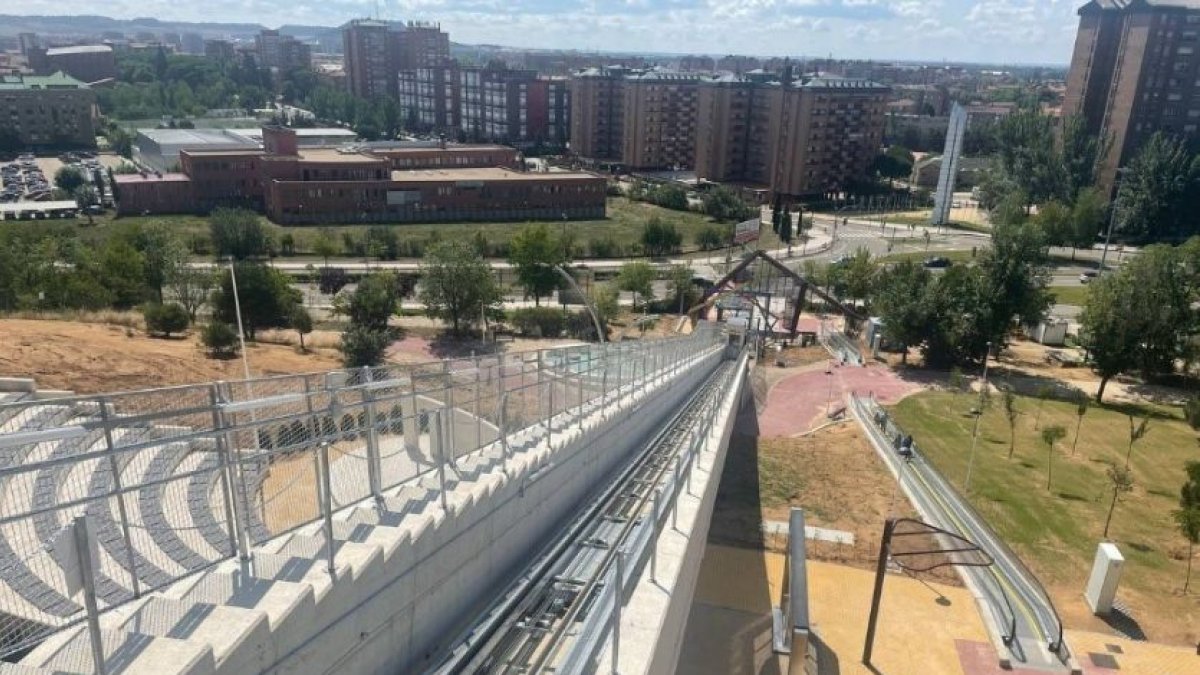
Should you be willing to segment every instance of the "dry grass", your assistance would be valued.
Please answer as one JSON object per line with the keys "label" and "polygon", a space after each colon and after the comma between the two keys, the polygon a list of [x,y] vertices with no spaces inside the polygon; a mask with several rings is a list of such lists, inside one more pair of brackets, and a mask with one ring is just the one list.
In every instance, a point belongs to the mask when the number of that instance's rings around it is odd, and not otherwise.
{"label": "dry grass", "polygon": [[79,323],[117,326],[141,331],[145,330],[145,323],[141,312],[107,309],[109,310],[59,310],[55,311],[41,310],[21,310],[3,313],[0,318],[45,321],[62,321]]}

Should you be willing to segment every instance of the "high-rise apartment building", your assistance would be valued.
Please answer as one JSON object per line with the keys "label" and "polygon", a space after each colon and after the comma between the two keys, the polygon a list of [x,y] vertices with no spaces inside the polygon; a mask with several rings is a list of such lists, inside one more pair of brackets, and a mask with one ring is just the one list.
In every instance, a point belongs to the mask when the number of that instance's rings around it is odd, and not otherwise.
{"label": "high-rise apartment building", "polygon": [[1195,138],[1200,122],[1200,4],[1192,0],[1093,0],[1078,10],[1080,20],[1067,83],[1063,114],[1081,114],[1090,132],[1108,140],[1109,148],[1099,171],[1099,183],[1110,191],[1116,186],[1119,168],[1127,164],[1145,142],[1156,130]]}
{"label": "high-rise apartment building", "polygon": [[344,60],[348,87],[351,93],[362,98],[389,96],[395,98],[399,93],[399,71],[444,66],[449,59],[449,37],[435,24],[405,23],[365,19],[349,21],[342,27]]}
{"label": "high-rise apartment building", "polygon": [[443,66],[400,71],[398,75],[398,94],[399,106],[405,116],[405,127],[416,131],[447,133],[457,135],[460,127],[459,69],[453,62]]}
{"label": "high-rise apartment building", "polygon": [[22,145],[44,148],[79,147],[94,147],[95,141],[93,118],[95,94],[86,84],[60,72],[49,76],[17,75],[0,76],[0,129],[8,129],[16,133]]}
{"label": "high-rise apartment building", "polygon": [[716,182],[740,184],[779,197],[800,197],[839,191],[865,176],[882,143],[889,88],[866,80],[816,77],[793,80],[788,68],[780,79],[755,73],[747,76],[726,76],[703,83],[699,91],[696,155],[697,178]]}
{"label": "high-rise apartment building", "polygon": [[591,68],[575,74],[570,81],[571,102],[570,125],[570,141],[572,153],[588,162],[618,164],[622,162],[624,119],[624,78],[635,71],[620,67],[610,68]]}
{"label": "high-rise apartment building", "polygon": [[300,69],[310,69],[312,65],[311,48],[292,36],[282,34],[277,30],[262,30],[255,38],[257,57],[260,67],[270,68],[285,72]]}
{"label": "high-rise apartment building", "polygon": [[652,70],[625,78],[623,100],[622,162],[631,169],[692,169],[695,163],[697,107],[697,93],[702,77],[696,74]]}
{"label": "high-rise apartment building", "polygon": [[563,145],[569,125],[570,108],[568,86],[565,80],[539,77],[535,71],[511,69],[497,61],[482,68],[459,68],[460,135],[468,140],[502,142],[521,147],[526,147],[542,143]]}

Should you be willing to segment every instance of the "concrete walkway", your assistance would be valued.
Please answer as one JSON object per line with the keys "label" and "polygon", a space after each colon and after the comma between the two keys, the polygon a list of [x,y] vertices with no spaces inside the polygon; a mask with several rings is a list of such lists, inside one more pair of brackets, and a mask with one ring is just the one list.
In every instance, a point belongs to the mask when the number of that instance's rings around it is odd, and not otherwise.
{"label": "concrete walkway", "polygon": [[847,394],[853,391],[865,396],[872,391],[881,403],[890,404],[918,389],[917,385],[903,380],[889,368],[872,365],[864,367],[831,365],[832,359],[827,363],[813,365],[778,382],[768,393],[767,404],[759,415],[761,437],[788,437],[807,432],[825,421],[826,410],[834,411],[844,407]]}

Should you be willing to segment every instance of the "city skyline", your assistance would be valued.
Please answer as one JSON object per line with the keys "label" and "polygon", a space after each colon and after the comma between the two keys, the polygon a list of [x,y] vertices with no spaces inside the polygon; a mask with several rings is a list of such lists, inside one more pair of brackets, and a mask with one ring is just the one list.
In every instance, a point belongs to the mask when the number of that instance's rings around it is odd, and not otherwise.
{"label": "city skyline", "polygon": [[[675,54],[742,54],[758,56],[830,56],[837,58],[1059,65],[1068,64],[1078,22],[1075,12],[1083,0],[624,0],[618,3],[602,3],[591,0],[394,0],[379,3],[379,15],[385,19],[437,21],[456,43],[502,45],[516,48]],[[104,15],[124,20],[150,16],[166,21],[258,23],[270,27],[285,25],[340,25],[352,18],[376,14],[374,2],[281,3],[276,0],[213,0],[200,7],[149,0],[145,2],[118,0],[105,6]],[[23,0],[17,8],[22,15],[92,15],[96,11],[79,0]]]}

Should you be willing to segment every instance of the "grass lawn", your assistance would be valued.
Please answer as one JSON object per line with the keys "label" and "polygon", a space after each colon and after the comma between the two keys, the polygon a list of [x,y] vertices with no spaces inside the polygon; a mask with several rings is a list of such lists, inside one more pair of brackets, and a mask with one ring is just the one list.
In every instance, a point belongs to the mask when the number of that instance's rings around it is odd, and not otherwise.
{"label": "grass lawn", "polygon": [[1055,297],[1055,302],[1059,304],[1079,306],[1081,307],[1085,304],[1089,294],[1089,286],[1073,286],[1071,287],[1052,287],[1048,289]]}
{"label": "grass lawn", "polygon": [[[564,227],[575,236],[576,244],[586,249],[590,240],[611,239],[627,254],[640,242],[643,227],[653,216],[673,225],[682,236],[685,252],[696,248],[696,235],[704,228],[717,223],[701,213],[676,211],[620,197],[608,199],[607,218],[602,220],[567,221]],[[426,242],[436,236],[445,239],[471,238],[481,231],[492,245],[507,244],[526,222],[504,222],[500,223],[458,223],[386,225],[397,233],[401,242],[416,241]],[[187,236],[208,240],[207,218],[191,215],[125,217],[115,221],[110,218],[98,218],[96,227],[88,229],[100,237],[110,223],[137,222],[168,222]],[[277,239],[287,232],[295,238],[297,255],[310,254],[313,241],[322,228],[310,226],[284,227],[268,223],[268,228]],[[369,227],[365,225],[330,226],[339,245],[343,232],[360,239]],[[764,243],[778,245],[778,238],[767,228],[764,237]],[[560,220],[545,221],[557,234],[565,223]],[[724,229],[731,225],[719,225]]]}
{"label": "grass lawn", "polygon": [[[1045,401],[1039,427],[1061,425],[1068,433],[1055,449],[1052,488],[1047,489],[1048,450],[1037,429],[1039,401],[1019,396],[1014,457],[1008,460],[1010,429],[998,399],[983,416],[969,500],[1039,576],[1056,599],[1064,616],[1077,616],[1096,547],[1101,539],[1112,490],[1105,470],[1112,465],[1123,466],[1129,442],[1129,412],[1153,415],[1148,434],[1134,447],[1131,466],[1136,487],[1118,504],[1109,534],[1127,559],[1118,596],[1152,639],[1195,642],[1200,635],[1200,600],[1194,588],[1190,597],[1180,595],[1185,576],[1187,545],[1171,522],[1187,461],[1200,459],[1196,437],[1174,408],[1091,407],[1084,418],[1077,449],[1072,455],[1077,417],[1074,403]],[[931,392],[906,399],[892,409],[899,425],[912,435],[928,459],[961,490],[966,471],[973,425],[969,410],[977,398],[971,394]]]}

